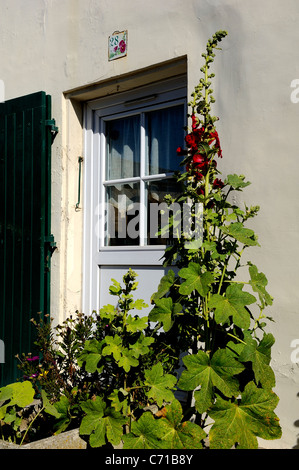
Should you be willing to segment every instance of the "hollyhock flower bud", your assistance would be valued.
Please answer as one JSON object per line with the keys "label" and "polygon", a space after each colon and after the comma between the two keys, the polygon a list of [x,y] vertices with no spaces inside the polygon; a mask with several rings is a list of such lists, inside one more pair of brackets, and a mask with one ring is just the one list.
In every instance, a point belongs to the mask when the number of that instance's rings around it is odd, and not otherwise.
{"label": "hollyhock flower bud", "polygon": [[176,151],[178,156],[182,156],[187,154],[186,149],[185,151],[182,147],[178,147]]}
{"label": "hollyhock flower bud", "polygon": [[191,117],[192,119],[192,129],[195,130],[198,126],[198,119],[193,113]]}

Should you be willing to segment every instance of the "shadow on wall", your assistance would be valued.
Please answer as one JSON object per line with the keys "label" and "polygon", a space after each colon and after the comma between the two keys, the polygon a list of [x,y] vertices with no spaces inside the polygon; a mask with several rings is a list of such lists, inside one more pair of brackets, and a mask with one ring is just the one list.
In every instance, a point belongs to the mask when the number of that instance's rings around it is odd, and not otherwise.
{"label": "shadow on wall", "polygon": [[[296,446],[295,444],[292,448],[295,449],[299,449],[299,434],[298,434]],[[295,427],[299,428],[299,418],[298,420],[294,421],[294,425]],[[297,394],[297,397],[299,397],[299,391]]]}

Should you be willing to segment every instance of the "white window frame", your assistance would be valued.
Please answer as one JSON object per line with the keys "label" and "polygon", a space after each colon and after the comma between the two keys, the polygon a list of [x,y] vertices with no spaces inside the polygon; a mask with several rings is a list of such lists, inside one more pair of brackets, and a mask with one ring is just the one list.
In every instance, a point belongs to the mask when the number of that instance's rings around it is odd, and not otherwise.
{"label": "white window frame", "polygon": [[[105,159],[100,157],[106,153],[103,123],[110,120],[135,114],[147,109],[153,110],[184,104],[184,116],[187,116],[186,87],[186,76],[164,80],[156,84],[148,85],[134,90],[105,97],[86,103],[84,114],[84,180],[83,203],[84,216],[83,237],[83,262],[82,297],[83,311],[87,313],[99,309],[100,266],[158,266],[162,264],[161,258],[165,249],[165,245],[143,245],[144,236],[143,228],[140,223],[140,245],[124,246],[104,246],[104,237],[103,224],[99,223],[98,209],[104,200],[105,185],[116,183],[121,184],[127,181],[133,182],[157,180],[167,179],[172,174],[145,175],[144,155],[140,155],[140,176],[126,179],[112,180],[105,181]],[[140,220],[144,220],[144,205],[140,204]],[[145,148],[144,141],[141,140],[141,149]],[[145,139],[145,135],[142,131],[140,139]],[[140,194],[140,199],[144,201],[144,194]],[[145,186],[141,183],[140,190]]]}

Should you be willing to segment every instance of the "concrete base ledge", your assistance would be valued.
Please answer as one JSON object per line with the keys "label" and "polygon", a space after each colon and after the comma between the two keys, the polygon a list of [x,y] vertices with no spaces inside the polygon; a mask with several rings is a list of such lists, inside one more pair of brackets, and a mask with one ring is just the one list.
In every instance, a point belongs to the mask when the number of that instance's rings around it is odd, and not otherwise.
{"label": "concrete base ledge", "polygon": [[14,449],[12,450],[21,449],[19,450],[26,449],[86,449],[87,444],[84,440],[80,438],[79,429],[75,429],[57,435],[20,446],[16,444],[4,441],[0,441],[0,449]]}

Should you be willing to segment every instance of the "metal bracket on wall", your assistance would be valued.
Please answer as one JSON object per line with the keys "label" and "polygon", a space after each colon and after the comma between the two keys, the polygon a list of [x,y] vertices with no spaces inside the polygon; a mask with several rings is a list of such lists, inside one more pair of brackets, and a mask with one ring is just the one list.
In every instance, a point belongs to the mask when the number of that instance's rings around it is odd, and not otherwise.
{"label": "metal bracket on wall", "polygon": [[78,186],[78,200],[76,205],[75,208],[76,211],[80,210],[80,198],[81,180],[81,168],[83,160],[83,157],[79,156],[78,158],[79,168]]}

